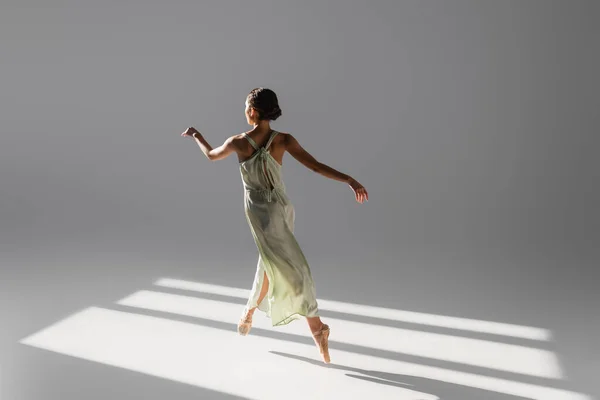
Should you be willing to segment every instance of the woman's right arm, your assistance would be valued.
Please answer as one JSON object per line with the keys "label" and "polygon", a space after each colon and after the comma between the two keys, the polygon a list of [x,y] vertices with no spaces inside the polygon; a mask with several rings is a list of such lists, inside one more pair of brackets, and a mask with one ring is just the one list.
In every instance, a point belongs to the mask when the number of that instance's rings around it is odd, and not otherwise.
{"label": "woman's right arm", "polygon": [[293,135],[287,134],[286,150],[298,161],[308,168],[328,178],[349,184],[355,193],[357,201],[362,203],[364,200],[368,200],[368,194],[365,188],[353,178],[330,167],[324,164],[319,162],[300,145]]}

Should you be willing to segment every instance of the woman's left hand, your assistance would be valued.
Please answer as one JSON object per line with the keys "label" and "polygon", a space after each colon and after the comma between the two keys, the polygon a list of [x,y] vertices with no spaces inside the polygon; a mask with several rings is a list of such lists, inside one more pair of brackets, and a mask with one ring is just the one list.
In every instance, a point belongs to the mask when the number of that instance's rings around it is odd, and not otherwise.
{"label": "woman's left hand", "polygon": [[193,137],[193,135],[197,133],[200,134],[194,127],[189,127],[180,135],[183,137],[184,137],[188,136]]}

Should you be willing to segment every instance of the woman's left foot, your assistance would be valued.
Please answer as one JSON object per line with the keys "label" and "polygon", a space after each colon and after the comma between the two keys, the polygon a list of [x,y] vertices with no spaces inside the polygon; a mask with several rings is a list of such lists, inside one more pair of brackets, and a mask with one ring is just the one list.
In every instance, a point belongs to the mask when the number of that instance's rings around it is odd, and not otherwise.
{"label": "woman's left foot", "polygon": [[245,309],[243,314],[238,324],[238,333],[243,336],[244,336],[248,335],[251,329],[252,323],[252,321],[253,311],[252,311]]}

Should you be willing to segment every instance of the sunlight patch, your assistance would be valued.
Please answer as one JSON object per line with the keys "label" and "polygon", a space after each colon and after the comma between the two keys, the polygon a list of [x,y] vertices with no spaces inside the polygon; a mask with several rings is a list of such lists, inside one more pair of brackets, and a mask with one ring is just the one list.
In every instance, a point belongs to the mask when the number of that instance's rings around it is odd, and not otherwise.
{"label": "sunlight patch", "polygon": [[[396,321],[469,331],[543,341],[549,341],[551,337],[549,330],[533,327],[454,317],[408,311],[328,300],[318,299],[319,309],[349,314]],[[167,278],[161,278],[154,285],[172,288],[247,299],[251,290]]]}
{"label": "sunlight patch", "polygon": [[[541,400],[591,400],[586,395],[558,388],[528,383],[530,377],[535,377],[534,382],[552,381],[555,387],[562,376],[556,355],[547,350],[505,343],[496,337],[486,340],[328,318],[327,322],[331,327],[331,365],[323,364],[310,336],[308,325],[299,321],[280,327],[273,327],[263,313],[255,314],[253,330],[247,338],[237,335],[236,326],[244,305],[189,296],[142,290],[134,293],[115,303],[121,306],[131,307],[131,312],[90,307],[21,340],[22,344],[208,389],[254,400],[315,398],[315,392],[326,398],[363,399],[366,392],[373,399],[432,400],[445,397],[450,393],[461,398],[489,398],[501,394]],[[348,313],[441,326],[480,332],[488,330],[496,336],[504,329],[508,336],[528,333],[519,326],[464,319],[320,300],[322,308]],[[249,295],[248,290],[162,278],[156,285],[243,298]],[[380,350],[422,358],[424,364],[400,361],[334,349],[337,343],[361,347],[361,351]],[[261,329],[305,338],[304,343],[278,338],[261,336]],[[493,370],[509,372],[522,376],[513,380],[494,377]],[[137,314],[134,309],[164,312],[164,317]],[[435,367],[435,359],[454,363],[451,369]],[[171,319],[178,315],[199,319],[188,323]],[[207,320],[220,323],[225,329],[206,326]],[[463,364],[470,372],[482,368],[481,373],[463,372]]]}
{"label": "sunlight patch", "polygon": [[[381,350],[493,369],[510,372],[547,378],[561,378],[561,372],[555,355],[550,351],[516,345],[470,338],[389,327],[350,321],[328,317],[326,322],[336,331],[331,341]],[[139,291],[117,302],[122,305],[219,321],[226,321],[236,324],[244,307],[237,304],[193,297],[149,291]],[[260,313],[255,315],[253,327],[287,333],[305,337],[311,332],[304,320],[281,327],[273,328],[269,319]]]}

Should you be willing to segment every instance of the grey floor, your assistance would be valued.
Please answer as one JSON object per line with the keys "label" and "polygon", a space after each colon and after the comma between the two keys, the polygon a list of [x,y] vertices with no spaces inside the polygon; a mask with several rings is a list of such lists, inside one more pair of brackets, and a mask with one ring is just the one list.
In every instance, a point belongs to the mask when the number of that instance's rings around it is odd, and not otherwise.
{"label": "grey floor", "polygon": [[[195,252],[182,250],[171,256],[134,253],[130,250],[67,249],[49,248],[34,258],[12,253],[10,282],[3,281],[2,378],[3,399],[79,399],[84,392],[87,399],[165,398],[273,398],[268,395],[257,395],[265,385],[289,392],[288,399],[304,392],[290,389],[320,370],[324,372],[304,384],[313,389],[313,398],[324,398],[348,389],[347,399],[359,391],[396,390],[391,398],[492,399],[534,398],[539,399],[592,398],[597,357],[585,349],[594,348],[598,330],[592,291],[573,290],[588,287],[584,283],[559,279],[553,286],[532,275],[523,276],[517,267],[493,274],[500,266],[490,269],[483,279],[477,271],[482,265],[466,265],[448,261],[435,268],[433,259],[419,267],[417,261],[400,261],[401,257],[362,254],[350,260],[321,261],[324,268],[314,267],[320,297],[330,300],[417,312],[434,317],[447,316],[541,328],[551,334],[550,340],[538,340],[491,333],[402,321],[393,321],[345,312],[323,311],[323,319],[353,321],[382,330],[390,327],[423,335],[435,333],[445,337],[478,339],[493,344],[515,345],[545,350],[557,358],[560,377],[545,376],[548,365],[532,363],[532,369],[524,373],[486,366],[485,360],[498,358],[498,354],[483,355],[484,364],[476,365],[445,360],[446,350],[432,356],[382,350],[380,340],[389,340],[382,346],[393,345],[396,339],[363,336],[359,345],[337,342],[334,334],[331,339],[332,364],[326,368],[321,364],[303,322],[297,321],[285,328],[270,328],[262,315],[256,315],[260,325],[246,338],[249,354],[239,350],[240,343],[235,335],[236,314],[221,315],[218,308],[207,318],[184,313],[152,310],[115,304],[141,290],[230,303],[241,310],[244,300],[238,297],[156,286],[157,279],[165,278],[249,289],[253,262],[247,262],[241,257],[255,258],[251,248],[245,255],[235,253],[217,261],[194,261]],[[207,340],[201,331],[189,340],[190,351],[179,354],[179,362],[193,364],[200,381],[195,384],[178,377],[176,364],[171,365],[174,375],[151,369],[118,366],[118,361],[98,361],[86,355],[85,346],[105,346],[106,353],[122,339],[118,329],[107,331],[106,336],[81,341],[69,355],[70,345],[58,339],[66,332],[51,330],[85,312],[90,307],[156,317],[220,330],[213,355],[200,357],[192,351],[194,342]],[[264,371],[249,381],[232,372],[227,388],[212,390],[203,387],[201,377],[209,377],[217,371],[211,357],[226,358],[228,363]],[[473,374],[472,385],[457,382],[451,373],[432,379],[417,366],[432,367]],[[371,276],[363,271],[336,276],[332,271],[359,271],[355,264],[376,262],[387,267],[384,278]],[[481,389],[481,376],[534,385],[532,390],[503,384],[495,390]],[[290,382],[268,379],[271,368],[290,368]],[[149,330],[144,338],[149,353],[166,342]],[[516,352],[513,367],[519,372],[519,365],[529,363],[527,355]],[[453,353],[467,355],[478,347],[468,343]],[[19,342],[36,334],[42,338],[30,345]],[[344,329],[344,324],[331,322],[333,330]],[[82,318],[83,323],[95,325],[103,322]],[[526,396],[511,394],[511,390],[525,391]],[[251,387],[250,396],[244,396],[244,387]],[[251,342],[251,336],[267,342]],[[72,340],[81,340],[76,330]],[[450,275],[441,271],[452,268]],[[290,327],[298,334],[289,334]]]}

